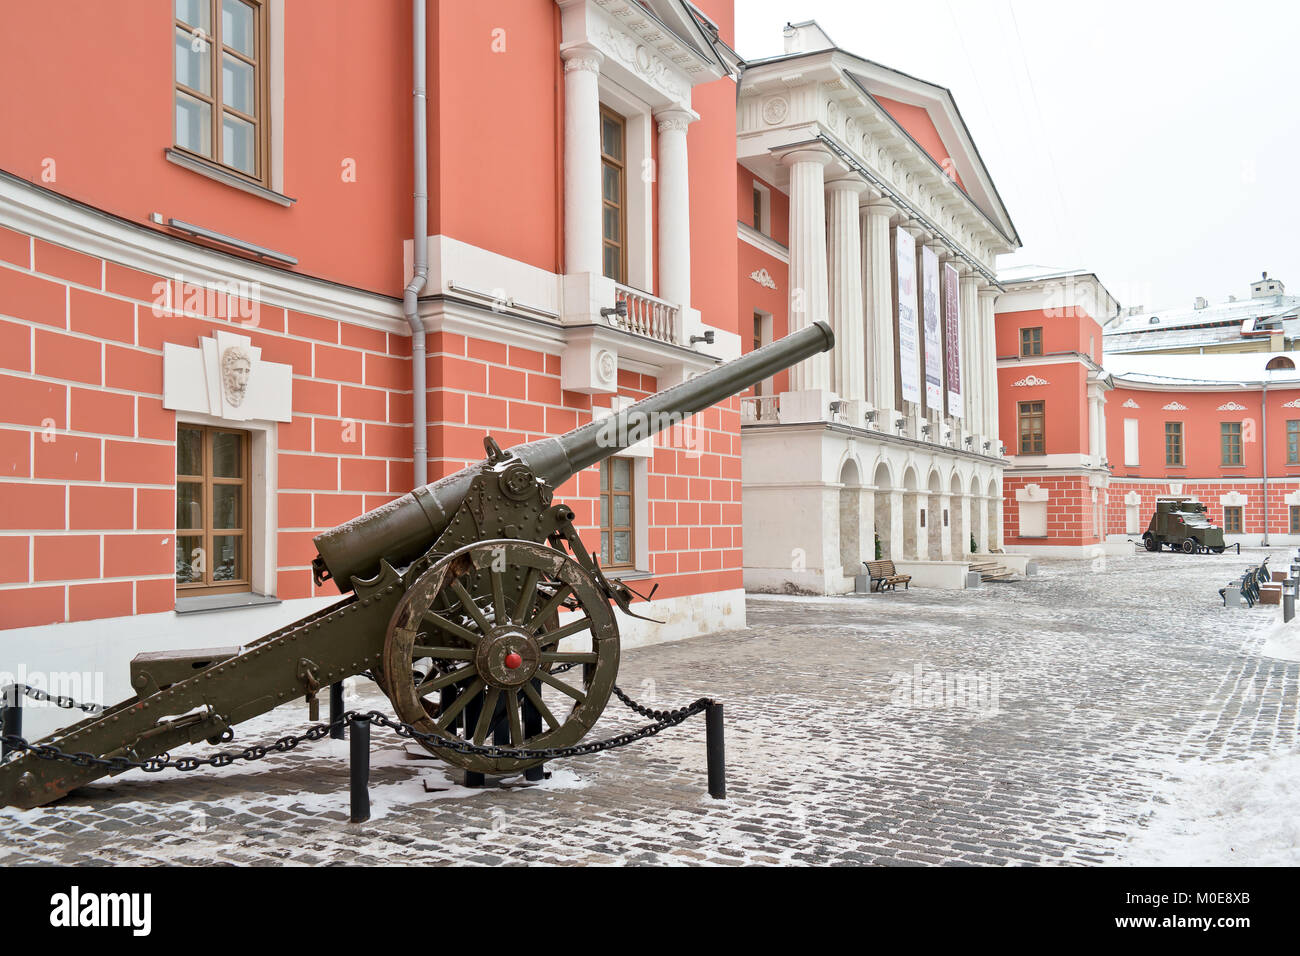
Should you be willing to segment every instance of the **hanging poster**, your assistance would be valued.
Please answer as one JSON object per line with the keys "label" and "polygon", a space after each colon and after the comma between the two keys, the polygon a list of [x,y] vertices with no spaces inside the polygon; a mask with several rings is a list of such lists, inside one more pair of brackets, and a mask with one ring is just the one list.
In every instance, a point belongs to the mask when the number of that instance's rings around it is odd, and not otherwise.
{"label": "hanging poster", "polygon": [[921,391],[919,377],[919,336],[916,310],[917,298],[915,241],[913,236],[901,227],[895,233],[897,288],[898,332],[898,344],[900,364],[900,382],[903,401],[921,402]]}
{"label": "hanging poster", "polygon": [[939,262],[937,254],[930,247],[922,247],[922,315],[924,327],[925,380],[926,404],[928,408],[942,410],[943,392],[943,364],[939,306]]}
{"label": "hanging poster", "polygon": [[962,400],[960,374],[960,331],[961,323],[959,285],[959,273],[955,266],[949,264],[944,266],[944,314],[946,337],[946,374],[948,414],[957,418],[964,418],[964,411]]}

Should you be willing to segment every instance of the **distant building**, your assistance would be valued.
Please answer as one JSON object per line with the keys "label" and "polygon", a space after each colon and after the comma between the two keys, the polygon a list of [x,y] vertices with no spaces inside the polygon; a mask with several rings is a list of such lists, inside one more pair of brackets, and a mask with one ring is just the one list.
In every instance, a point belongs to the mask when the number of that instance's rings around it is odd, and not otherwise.
{"label": "distant building", "polygon": [[742,323],[754,322],[744,347],[758,346],[818,320],[830,321],[837,339],[833,353],[812,358],[760,385],[741,405],[745,584],[750,590],[848,591],[864,560],[891,558],[918,583],[962,587],[970,555],[1000,548],[1001,460],[993,347],[997,257],[1020,247],[1019,238],[949,90],[854,55],[835,45],[814,22],[787,25],[785,54],[747,63],[738,86],[739,296]]}
{"label": "distant building", "polygon": [[1230,297],[1227,302],[1210,305],[1204,297],[1195,298],[1192,307],[1149,311],[1141,306],[1130,308],[1107,324],[1104,331],[1104,350],[1108,353],[1152,352],[1166,353],[1261,352],[1293,351],[1300,346],[1300,296],[1286,295],[1284,283],[1265,272],[1251,284],[1249,298]]}
{"label": "distant building", "polygon": [[1101,545],[1107,533],[1109,470],[1107,466],[1107,395],[1113,384],[1102,364],[1102,323],[1120,312],[1119,305],[1093,273],[1025,265],[999,274],[1004,290],[996,305],[996,334],[1001,434],[1006,436],[1007,465],[1003,486],[1004,539],[1009,550],[1042,555],[1070,555]]}
{"label": "distant building", "polygon": [[1300,375],[1292,341],[1300,299],[1285,296],[1283,283],[1266,275],[1252,285],[1252,299],[1180,312],[1126,314],[1091,272],[1028,266],[999,273],[1004,290],[996,304],[1001,433],[1009,436],[1004,484],[1004,539],[1009,550],[1046,555],[1093,554],[1110,537],[1141,536],[1159,499],[1183,496],[1201,499],[1229,541],[1248,545],[1300,543]]}

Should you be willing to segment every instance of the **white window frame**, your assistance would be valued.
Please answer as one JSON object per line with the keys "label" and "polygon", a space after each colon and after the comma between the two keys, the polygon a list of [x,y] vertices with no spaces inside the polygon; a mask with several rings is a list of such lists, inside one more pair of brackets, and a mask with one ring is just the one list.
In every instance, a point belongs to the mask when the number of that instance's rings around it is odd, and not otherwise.
{"label": "white window frame", "polygon": [[753,225],[757,231],[770,238],[772,234],[771,229],[771,192],[769,188],[754,178],[752,184],[753,190],[759,193],[761,197],[760,201],[759,220]]}
{"label": "white window frame", "polygon": [[[625,117],[625,216],[627,271],[627,286],[653,295],[655,230],[653,218],[654,198],[657,170],[653,170],[654,121],[651,106],[602,73],[598,79],[599,103]],[[655,175],[646,175],[651,169]]]}
{"label": "white window frame", "polygon": [[277,423],[253,420],[236,422],[208,414],[178,411],[176,415],[176,426],[185,424],[211,426],[248,432],[251,438],[249,487],[250,501],[250,516],[249,521],[250,587],[252,594],[275,596],[277,588],[277,456],[278,452]]}

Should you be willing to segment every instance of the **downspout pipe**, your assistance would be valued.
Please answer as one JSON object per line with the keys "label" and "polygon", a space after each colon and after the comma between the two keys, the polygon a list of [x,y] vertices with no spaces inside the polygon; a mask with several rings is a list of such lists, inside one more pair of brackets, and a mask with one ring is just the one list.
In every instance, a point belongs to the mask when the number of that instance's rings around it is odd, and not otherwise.
{"label": "downspout pipe", "polygon": [[420,488],[428,482],[426,370],[426,334],[418,309],[419,294],[425,288],[428,274],[427,222],[428,212],[427,171],[426,23],[426,0],[413,0],[413,130],[414,152],[413,229],[413,275],[403,292],[403,314],[411,330],[413,412],[413,487]]}
{"label": "downspout pipe", "polygon": [[1262,544],[1265,548],[1269,546],[1268,476],[1267,446],[1267,397],[1268,381],[1263,381],[1261,395],[1262,492],[1263,496],[1263,520],[1264,524]]}

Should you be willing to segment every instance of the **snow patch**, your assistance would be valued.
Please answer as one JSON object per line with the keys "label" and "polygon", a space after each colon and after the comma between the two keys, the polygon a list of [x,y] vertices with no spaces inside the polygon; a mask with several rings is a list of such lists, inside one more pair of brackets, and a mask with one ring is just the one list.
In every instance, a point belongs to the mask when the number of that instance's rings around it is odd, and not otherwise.
{"label": "snow patch", "polygon": [[1234,762],[1173,763],[1158,790],[1158,805],[1145,828],[1137,833],[1121,853],[1121,862],[1130,865],[1180,866],[1300,866],[1300,752],[1281,755],[1264,755]]}

